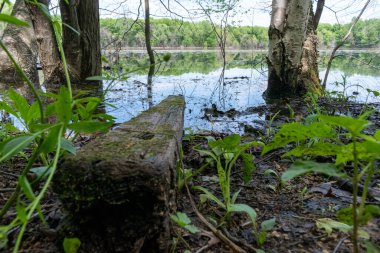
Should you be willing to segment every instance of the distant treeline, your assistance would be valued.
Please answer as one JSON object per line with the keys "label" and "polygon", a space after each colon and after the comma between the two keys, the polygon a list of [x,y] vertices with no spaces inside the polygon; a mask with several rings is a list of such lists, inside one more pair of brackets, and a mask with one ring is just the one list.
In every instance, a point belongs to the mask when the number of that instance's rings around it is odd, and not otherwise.
{"label": "distant treeline", "polygon": [[[156,47],[196,47],[205,48],[218,47],[217,38],[213,30],[211,23],[207,21],[194,22],[190,22],[173,19],[151,19],[152,31],[152,44]],[[133,19],[123,18],[115,19],[107,18],[101,20],[101,38],[103,48],[108,45],[112,47],[145,47],[145,42],[143,24],[143,20],[134,21]],[[231,26],[229,30],[226,47],[230,48],[243,49],[263,49],[267,47],[268,41],[267,27],[251,26]],[[349,48],[375,48],[380,46],[380,19],[370,19],[358,22],[353,30],[351,38],[345,43],[344,47]],[[350,24],[320,24],[318,28],[318,36],[320,40],[320,47],[324,48],[333,46],[343,38],[349,29]]]}

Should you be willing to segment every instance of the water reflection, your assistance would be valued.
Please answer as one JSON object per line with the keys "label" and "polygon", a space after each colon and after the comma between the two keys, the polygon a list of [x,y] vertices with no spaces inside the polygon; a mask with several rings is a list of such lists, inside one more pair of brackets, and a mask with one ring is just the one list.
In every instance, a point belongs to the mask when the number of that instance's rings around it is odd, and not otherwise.
{"label": "water reflection", "polygon": [[[107,101],[115,105],[116,109],[108,107],[107,112],[116,117],[118,122],[126,121],[152,105],[158,103],[169,95],[183,95],[186,100],[185,127],[190,127],[194,130],[206,130],[243,133],[245,124],[252,124],[261,118],[256,114],[237,116],[224,115],[217,117],[208,117],[205,108],[215,108],[220,111],[228,111],[232,109],[243,111],[250,107],[258,106],[265,103],[262,94],[266,90],[267,78],[263,54],[241,53],[231,53],[227,55],[228,62],[225,70],[224,81],[221,86],[219,82],[221,73],[223,69],[217,52],[198,53],[174,53],[171,61],[157,70],[157,74],[154,79],[154,86],[149,85],[150,81],[146,82],[146,69],[132,76],[126,81],[116,83],[111,92],[107,96]],[[380,90],[380,72],[375,68],[380,66],[380,62],[372,61],[372,65],[363,65],[353,67],[353,55],[362,62],[371,62],[372,54],[347,54],[347,58],[341,57],[335,62],[329,78],[328,90],[344,90],[346,95],[357,94],[356,101],[380,102],[373,95],[368,97],[366,89]],[[134,63],[138,66],[149,65],[146,57],[141,54],[129,54],[125,61],[121,60],[125,64],[133,64],[126,67],[133,69]],[[343,75],[347,76],[347,83],[351,87],[341,85]],[[324,75],[324,69],[322,64],[320,76]],[[353,70],[363,74],[356,74]]]}

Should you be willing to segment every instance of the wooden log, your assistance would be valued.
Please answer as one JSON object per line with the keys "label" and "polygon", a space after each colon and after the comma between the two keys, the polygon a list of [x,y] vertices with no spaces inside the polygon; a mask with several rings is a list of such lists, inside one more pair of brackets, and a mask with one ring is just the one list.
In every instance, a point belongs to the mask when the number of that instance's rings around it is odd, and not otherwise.
{"label": "wooden log", "polygon": [[82,252],[164,252],[168,251],[169,235],[169,212],[176,209],[176,164],[183,131],[184,105],[184,100],[182,96],[170,96],[159,104],[86,145],[73,156],[65,157],[58,170],[54,182],[54,190],[59,196],[65,209],[69,211],[71,219],[76,226],[69,231],[82,240]]}

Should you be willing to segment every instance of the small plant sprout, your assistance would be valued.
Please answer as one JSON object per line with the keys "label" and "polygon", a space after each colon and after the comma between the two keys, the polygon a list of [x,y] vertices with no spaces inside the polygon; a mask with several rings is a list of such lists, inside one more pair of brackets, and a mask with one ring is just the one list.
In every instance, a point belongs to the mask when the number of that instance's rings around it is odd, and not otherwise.
{"label": "small plant sprout", "polygon": [[184,213],[180,212],[176,212],[176,214],[170,215],[170,216],[172,220],[173,221],[182,228],[186,229],[188,231],[193,234],[198,233],[200,230],[195,226],[190,223],[192,223],[188,216]]}
{"label": "small plant sprout", "polygon": [[231,195],[231,172],[238,158],[241,157],[243,162],[243,176],[244,182],[248,182],[251,178],[255,168],[252,161],[254,157],[251,154],[245,153],[245,150],[253,146],[263,146],[263,144],[259,142],[240,143],[241,138],[238,134],[234,134],[217,141],[213,137],[208,137],[208,145],[211,150],[197,149],[197,151],[201,154],[211,158],[215,163],[217,171],[220,189],[222,193],[223,199],[221,200],[204,187],[198,186],[192,187],[195,189],[203,192],[200,197],[202,201],[210,200],[214,202],[221,208],[225,210],[225,214],[221,221],[221,223],[229,219],[232,214],[236,212],[243,212],[247,214],[251,220],[251,221],[256,232],[256,219],[257,215],[255,210],[251,207],[245,204],[237,204],[236,201],[239,194],[240,190]]}

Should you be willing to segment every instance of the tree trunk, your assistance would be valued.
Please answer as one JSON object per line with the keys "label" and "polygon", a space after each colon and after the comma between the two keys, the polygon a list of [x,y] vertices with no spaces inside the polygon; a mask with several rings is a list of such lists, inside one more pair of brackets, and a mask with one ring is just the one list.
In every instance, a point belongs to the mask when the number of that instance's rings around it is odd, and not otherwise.
{"label": "tree trunk", "polygon": [[63,22],[68,25],[63,25],[63,47],[66,55],[72,81],[79,83],[80,82],[85,82],[87,77],[101,75],[101,63],[100,40],[99,6],[99,0],[70,0],[68,5],[64,0],[60,0],[60,8]]}
{"label": "tree trunk", "polygon": [[268,86],[266,93],[266,98],[277,98],[302,95],[309,91],[315,92],[319,92],[320,88],[320,81],[318,77],[318,69],[317,60],[318,56],[317,45],[317,38],[314,28],[314,16],[311,0],[273,0],[272,5],[272,12],[271,23],[268,34],[269,36],[268,74]]}
{"label": "tree trunk", "polygon": [[[53,87],[57,87],[62,84],[63,84],[65,80],[63,68],[54,32],[53,27],[50,21],[41,11],[36,5],[32,4],[28,4],[32,19],[34,30],[37,40],[39,52],[39,58],[44,76],[44,83],[48,88]],[[47,6],[49,6],[50,0],[39,0],[38,2]]]}
{"label": "tree trunk", "polygon": [[[34,33],[33,26],[25,27],[8,24],[1,39],[3,43],[7,48],[20,66],[24,71],[29,79],[38,87],[39,83],[38,73],[36,68],[37,62],[37,52],[38,48],[36,39]],[[13,64],[4,51],[0,49],[0,82],[5,85],[1,85],[5,88],[12,86],[24,87],[24,82],[17,72]],[[32,25],[32,20],[28,9],[24,0],[16,0],[11,15]],[[21,92],[25,94],[26,90]]]}

